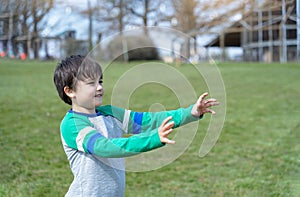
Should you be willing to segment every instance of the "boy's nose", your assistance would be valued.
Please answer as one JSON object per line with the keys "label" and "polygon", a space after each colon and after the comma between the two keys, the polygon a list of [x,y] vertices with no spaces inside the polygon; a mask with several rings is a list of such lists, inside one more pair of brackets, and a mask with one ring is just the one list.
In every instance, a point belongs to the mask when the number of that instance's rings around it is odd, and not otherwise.
{"label": "boy's nose", "polygon": [[103,86],[100,84],[97,85],[97,90],[100,91],[103,89]]}

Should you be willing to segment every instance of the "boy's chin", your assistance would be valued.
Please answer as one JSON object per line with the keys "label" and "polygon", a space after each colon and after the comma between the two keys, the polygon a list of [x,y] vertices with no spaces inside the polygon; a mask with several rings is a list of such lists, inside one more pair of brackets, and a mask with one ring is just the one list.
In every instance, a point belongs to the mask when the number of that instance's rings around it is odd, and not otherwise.
{"label": "boy's chin", "polygon": [[97,107],[98,107],[102,105],[102,99],[101,101],[99,100],[94,102],[96,108]]}
{"label": "boy's chin", "polygon": [[102,102],[97,102],[96,104],[95,102],[95,107],[98,107],[102,105]]}
{"label": "boy's chin", "polygon": [[103,104],[102,103],[100,104],[96,104],[95,107],[99,107]]}

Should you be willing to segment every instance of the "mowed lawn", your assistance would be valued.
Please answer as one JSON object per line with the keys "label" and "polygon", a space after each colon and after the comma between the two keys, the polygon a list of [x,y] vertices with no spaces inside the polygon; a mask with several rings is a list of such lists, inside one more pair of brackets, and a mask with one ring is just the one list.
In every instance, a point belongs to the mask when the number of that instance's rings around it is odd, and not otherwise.
{"label": "mowed lawn", "polygon": [[[202,158],[198,156],[200,145],[204,137],[210,118],[209,114],[201,121],[198,132],[187,151],[172,163],[160,169],[146,172],[127,172],[126,196],[232,196],[300,196],[300,64],[294,63],[282,64],[224,63],[218,65],[226,87],[227,105],[226,121],[218,142],[208,155]],[[52,79],[56,62],[25,61],[25,62],[0,59],[0,148],[0,196],[6,197],[35,196],[64,196],[73,178],[60,141],[59,126],[61,120],[69,107],[58,98]],[[178,106],[175,96],[170,96],[170,89],[151,84],[138,88],[132,96],[130,106],[135,110],[146,110],[154,103],[161,103],[168,109]],[[112,65],[105,73],[104,82],[106,93],[104,100],[105,105],[110,102],[110,95],[115,84],[121,75],[138,63]],[[173,67],[186,76],[198,95],[207,90],[202,80],[191,65]]]}

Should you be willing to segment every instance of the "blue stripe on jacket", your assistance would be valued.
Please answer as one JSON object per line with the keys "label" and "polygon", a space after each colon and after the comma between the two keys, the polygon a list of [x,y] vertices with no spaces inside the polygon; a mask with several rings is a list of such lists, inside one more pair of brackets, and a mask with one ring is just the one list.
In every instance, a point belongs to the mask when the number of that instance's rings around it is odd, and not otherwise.
{"label": "blue stripe on jacket", "polygon": [[90,154],[94,154],[94,145],[97,139],[102,138],[100,137],[104,137],[99,133],[98,132],[96,133],[90,137],[90,139],[88,141],[87,146],[87,150]]}
{"label": "blue stripe on jacket", "polygon": [[133,134],[137,134],[141,133],[141,128],[143,116],[143,113],[141,112],[135,112],[134,117],[134,121],[132,131]]}

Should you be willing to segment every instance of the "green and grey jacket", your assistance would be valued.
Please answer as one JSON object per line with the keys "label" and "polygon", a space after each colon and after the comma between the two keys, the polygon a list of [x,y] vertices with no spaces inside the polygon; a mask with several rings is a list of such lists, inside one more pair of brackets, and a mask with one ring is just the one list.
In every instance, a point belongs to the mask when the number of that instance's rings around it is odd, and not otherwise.
{"label": "green and grey jacket", "polygon": [[[200,120],[191,115],[192,106],[175,110],[159,112],[135,112],[109,105],[97,107],[95,114],[85,114],[76,112],[69,110],[63,119],[60,128],[64,150],[69,160],[71,169],[74,175],[74,179],[66,196],[123,196],[125,187],[125,167],[123,157],[127,157],[151,150],[163,146],[158,135],[158,128],[164,119],[171,115],[175,124],[175,128],[193,121]],[[123,137],[124,134],[133,134],[128,137]]]}

